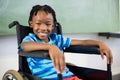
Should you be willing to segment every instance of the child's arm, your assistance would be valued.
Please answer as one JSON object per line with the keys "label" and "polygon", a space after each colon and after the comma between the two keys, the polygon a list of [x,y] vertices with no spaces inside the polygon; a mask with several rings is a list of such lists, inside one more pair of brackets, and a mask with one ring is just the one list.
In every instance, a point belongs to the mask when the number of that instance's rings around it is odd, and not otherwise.
{"label": "child's arm", "polygon": [[102,59],[103,57],[104,59],[104,55],[106,55],[107,59],[107,63],[110,64],[108,63],[112,64],[113,60],[112,54],[110,49],[108,48],[106,44],[100,41],[92,40],[72,40],[71,43],[71,45],[84,45],[93,46],[91,45],[95,46],[99,46]]}
{"label": "child's arm", "polygon": [[50,46],[50,44],[45,44],[34,42],[23,42],[21,45],[23,51],[27,51],[27,52],[31,51],[40,50],[49,50]]}
{"label": "child's arm", "polygon": [[48,44],[33,42],[23,42],[21,45],[21,46],[23,50],[23,51],[27,51],[28,53],[28,51],[41,50],[48,50],[48,52],[53,63],[55,68],[56,68],[57,72],[59,73],[63,73],[65,69],[65,60],[64,56],[59,49],[59,48],[52,44]]}

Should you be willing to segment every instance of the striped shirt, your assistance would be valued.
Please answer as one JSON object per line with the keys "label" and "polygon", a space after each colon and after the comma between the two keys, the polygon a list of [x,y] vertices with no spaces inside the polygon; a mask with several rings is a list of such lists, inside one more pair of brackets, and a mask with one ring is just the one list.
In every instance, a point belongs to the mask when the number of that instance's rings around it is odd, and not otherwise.
{"label": "striped shirt", "polygon": [[[33,75],[37,77],[43,78],[44,79],[57,80],[57,74],[56,69],[55,69],[51,60],[41,58],[37,58],[27,57],[27,61],[30,69],[32,73],[32,75]],[[48,44],[53,44],[57,46],[61,51],[63,54],[63,49],[69,47],[70,45],[71,40],[70,38],[66,38],[61,35],[57,35],[56,33],[51,33],[53,34],[49,35],[49,40]],[[22,42],[37,42],[44,43],[39,39],[38,39],[34,33],[29,33],[29,35],[24,38]],[[72,72],[71,73],[67,67],[65,68],[65,72],[62,74],[63,78],[67,78],[74,75]]]}

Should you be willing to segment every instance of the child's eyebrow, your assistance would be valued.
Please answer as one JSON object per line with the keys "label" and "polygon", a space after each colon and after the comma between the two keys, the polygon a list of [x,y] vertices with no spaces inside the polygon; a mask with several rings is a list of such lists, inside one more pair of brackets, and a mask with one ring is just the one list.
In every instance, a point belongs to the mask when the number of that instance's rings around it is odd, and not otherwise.
{"label": "child's eyebrow", "polygon": [[54,20],[50,18],[48,18],[47,17],[46,21],[50,22]]}
{"label": "child's eyebrow", "polygon": [[47,20],[54,20],[51,18],[47,18]]}
{"label": "child's eyebrow", "polygon": [[36,20],[37,22],[41,22],[41,20]]}
{"label": "child's eyebrow", "polygon": [[[47,20],[44,22],[50,23],[53,21],[50,19],[48,20]],[[38,20],[35,21],[38,22],[42,22],[44,21]]]}

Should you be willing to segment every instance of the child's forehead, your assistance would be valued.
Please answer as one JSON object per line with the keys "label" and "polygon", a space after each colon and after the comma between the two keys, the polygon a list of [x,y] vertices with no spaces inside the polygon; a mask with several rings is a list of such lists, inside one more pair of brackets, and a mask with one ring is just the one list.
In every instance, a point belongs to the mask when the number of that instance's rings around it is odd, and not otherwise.
{"label": "child's forehead", "polygon": [[47,11],[40,10],[34,13],[35,16],[39,14],[43,14],[47,15],[51,14],[53,17],[52,13],[51,13]]}
{"label": "child's forehead", "polygon": [[33,16],[34,19],[41,20],[53,20],[53,15],[50,13],[43,11],[38,11],[36,15]]}

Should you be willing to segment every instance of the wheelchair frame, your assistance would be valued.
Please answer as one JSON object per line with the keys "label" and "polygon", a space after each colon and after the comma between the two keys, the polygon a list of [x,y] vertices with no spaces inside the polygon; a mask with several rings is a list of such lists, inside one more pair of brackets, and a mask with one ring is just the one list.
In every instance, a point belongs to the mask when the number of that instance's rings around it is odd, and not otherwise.
{"label": "wheelchair frame", "polygon": [[[19,66],[18,73],[14,71],[12,71],[16,74],[20,73],[20,75],[22,74],[23,80],[27,80],[28,79],[24,76],[26,76],[32,79],[33,80],[42,80],[44,79],[40,79],[39,77],[39,79],[33,76],[32,76],[27,64],[26,57],[37,57],[50,59],[50,58],[47,52],[49,51],[34,51],[27,53],[29,52],[19,51],[18,50],[19,58]],[[99,49],[99,47],[95,46],[71,46],[63,51],[68,52],[75,53],[94,54],[98,55],[100,54]],[[32,32],[32,29],[30,27],[26,26],[20,25],[18,21],[13,21],[10,25],[9,23],[9,28],[13,28],[11,27],[16,26],[17,37],[18,45],[22,42],[22,39],[29,33],[27,32]],[[83,68],[82,66],[81,69],[80,68],[80,67],[77,66],[77,67],[70,65],[66,65],[70,68],[74,70],[71,71],[76,72],[75,69],[79,68],[80,69],[79,70],[83,71],[81,70],[89,70],[83,73],[94,71],[101,71],[106,72],[108,76],[108,80],[112,80],[112,78],[111,65],[109,64],[107,64],[107,71],[99,70],[95,69]],[[62,28],[60,24],[58,22],[57,25],[53,32],[56,32],[58,34],[62,34]],[[8,70],[4,75],[2,80],[6,80],[5,77],[8,72],[9,72],[10,75],[10,71],[12,70]],[[60,74],[58,74],[58,79],[61,80],[62,80],[62,75]],[[80,75],[80,77],[84,79],[82,80],[89,80],[84,78],[86,77],[81,77]],[[77,72],[81,74],[82,73],[84,72]],[[79,78],[79,75],[78,74],[74,74],[77,75]],[[20,79],[21,80],[22,80],[22,78]],[[98,78],[97,80],[99,80]],[[40,53],[42,54],[39,54]],[[23,65],[20,65],[21,64]]]}

